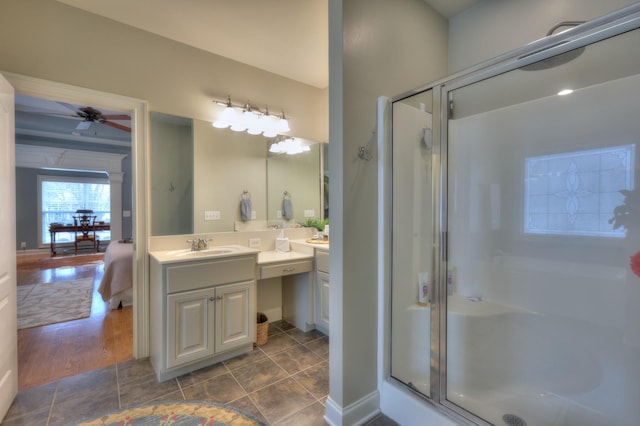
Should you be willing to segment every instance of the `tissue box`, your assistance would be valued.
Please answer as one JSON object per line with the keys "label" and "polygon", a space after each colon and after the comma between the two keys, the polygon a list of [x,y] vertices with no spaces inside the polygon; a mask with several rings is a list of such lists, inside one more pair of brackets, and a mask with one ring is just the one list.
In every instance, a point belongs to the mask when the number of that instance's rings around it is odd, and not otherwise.
{"label": "tissue box", "polygon": [[276,251],[281,252],[289,252],[290,250],[289,239],[285,237],[277,237],[275,243],[275,247]]}

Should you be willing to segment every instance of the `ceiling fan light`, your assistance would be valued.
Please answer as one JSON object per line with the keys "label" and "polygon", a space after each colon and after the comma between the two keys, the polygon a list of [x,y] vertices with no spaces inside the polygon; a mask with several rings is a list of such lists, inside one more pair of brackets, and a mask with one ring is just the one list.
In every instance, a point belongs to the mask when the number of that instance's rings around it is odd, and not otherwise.
{"label": "ceiling fan light", "polygon": [[78,123],[75,129],[78,130],[87,130],[90,126],[91,125],[91,121],[82,121]]}

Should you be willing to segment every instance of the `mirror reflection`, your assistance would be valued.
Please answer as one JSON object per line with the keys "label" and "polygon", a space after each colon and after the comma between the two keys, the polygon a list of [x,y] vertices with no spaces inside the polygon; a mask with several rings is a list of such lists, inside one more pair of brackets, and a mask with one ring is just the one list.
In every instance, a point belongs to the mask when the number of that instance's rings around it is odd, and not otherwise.
{"label": "mirror reflection", "polygon": [[[327,144],[311,143],[309,151],[294,155],[272,153],[268,150],[274,140],[245,133],[215,128],[208,122],[152,112],[150,153],[151,163],[151,232],[153,236],[264,229],[298,226],[308,219],[324,218],[322,156]],[[245,209],[250,204],[250,213],[241,216],[241,206],[244,202]]]}
{"label": "mirror reflection", "polygon": [[182,234],[189,234],[193,232],[193,220],[194,216],[193,207],[193,120],[160,113],[152,112],[150,123],[151,140],[150,144],[151,202],[151,234],[156,236]]}

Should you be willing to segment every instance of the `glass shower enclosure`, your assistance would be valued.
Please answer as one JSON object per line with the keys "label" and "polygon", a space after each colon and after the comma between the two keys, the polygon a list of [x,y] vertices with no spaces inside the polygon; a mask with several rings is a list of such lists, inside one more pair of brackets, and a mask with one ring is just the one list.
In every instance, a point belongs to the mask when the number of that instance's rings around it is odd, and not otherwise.
{"label": "glass shower enclosure", "polygon": [[389,101],[389,129],[386,156],[385,206],[388,252],[384,276],[388,311],[388,377],[462,423],[506,425],[636,425],[640,416],[640,135],[640,6],[636,5],[533,44],[435,84]]}

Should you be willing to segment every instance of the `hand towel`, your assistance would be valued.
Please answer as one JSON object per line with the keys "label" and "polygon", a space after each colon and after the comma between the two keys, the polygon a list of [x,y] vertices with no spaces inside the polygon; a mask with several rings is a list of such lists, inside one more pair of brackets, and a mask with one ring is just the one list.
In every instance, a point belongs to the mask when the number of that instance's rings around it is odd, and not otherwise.
{"label": "hand towel", "polygon": [[251,220],[252,211],[251,200],[250,198],[243,198],[241,201],[240,207],[241,219],[243,221],[247,221]]}
{"label": "hand towel", "polygon": [[285,198],[284,200],[283,198],[283,217],[288,220],[292,219],[293,217],[293,209],[291,199],[289,199]]}

